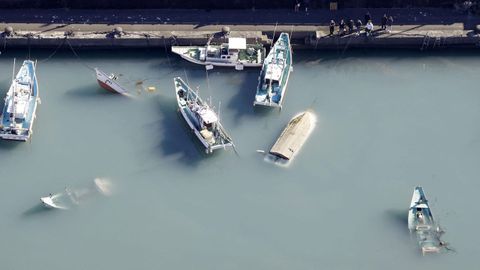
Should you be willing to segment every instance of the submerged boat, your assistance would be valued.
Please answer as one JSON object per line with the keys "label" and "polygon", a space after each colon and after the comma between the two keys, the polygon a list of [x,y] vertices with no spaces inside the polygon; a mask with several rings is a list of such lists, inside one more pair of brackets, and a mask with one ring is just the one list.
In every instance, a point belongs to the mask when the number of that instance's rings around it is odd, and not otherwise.
{"label": "submerged boat", "polygon": [[1,117],[0,132],[0,138],[8,140],[27,141],[30,137],[32,133],[32,129],[36,113],[37,104],[39,100],[37,79],[35,73],[36,63],[30,60],[25,60],[17,74],[13,80],[5,99],[5,103]]}
{"label": "submerged boat", "polygon": [[93,185],[88,187],[75,189],[71,189],[67,188],[62,192],[39,198],[43,205],[48,208],[67,210],[80,204],[90,197],[96,194],[99,194],[107,196],[111,194],[111,183],[107,179],[99,178],[94,178]]}
{"label": "submerged boat", "polygon": [[172,52],[177,54],[187,61],[197,64],[206,65],[208,70],[214,67],[212,66],[234,67],[238,70],[242,70],[245,67],[261,67],[265,58],[265,49],[262,44],[247,44],[245,38],[232,37],[228,39],[228,43],[224,43],[219,45],[211,45],[208,42],[206,46],[172,46]]}
{"label": "submerged boat", "polygon": [[430,253],[440,253],[445,246],[445,243],[440,240],[442,232],[440,228],[436,223],[422,187],[415,187],[410,206],[408,216],[408,227],[411,232],[416,234],[416,237],[423,255]]}
{"label": "submerged boat", "polygon": [[269,153],[275,157],[287,161],[292,160],[299,151],[311,133],[315,125],[315,117],[314,113],[308,110],[304,112],[297,115],[291,119],[275,143],[272,147]]}
{"label": "submerged boat", "polygon": [[179,76],[174,79],[175,90],[178,106],[181,114],[187,123],[190,129],[194,132],[196,136],[205,148],[206,153],[211,153],[215,150],[220,149],[224,149],[227,147],[234,147],[232,139],[226,132],[220,122],[218,116],[211,107],[202,100],[197,93],[190,88]]}
{"label": "submerged boat", "polygon": [[259,105],[275,107],[279,107],[281,108],[286,90],[290,73],[293,69],[292,64],[292,54],[289,35],[286,33],[281,33],[278,39],[270,51],[264,62],[260,75],[255,98],[254,105]]}
{"label": "submerged boat", "polygon": [[110,92],[123,95],[130,96],[127,89],[122,86],[118,81],[118,77],[114,74],[108,75],[99,69],[95,67],[96,76],[98,84],[103,88]]}

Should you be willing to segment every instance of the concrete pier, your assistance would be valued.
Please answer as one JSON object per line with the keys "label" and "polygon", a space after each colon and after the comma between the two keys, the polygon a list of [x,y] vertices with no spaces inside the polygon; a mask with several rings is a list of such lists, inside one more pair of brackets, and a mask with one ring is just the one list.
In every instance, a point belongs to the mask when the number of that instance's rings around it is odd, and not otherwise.
{"label": "concrete pier", "polygon": [[363,10],[354,10],[333,11],[315,10],[308,14],[296,13],[286,10],[238,11],[215,11],[209,12],[198,10],[113,10],[99,11],[77,10],[68,11],[60,10],[8,10],[0,11],[0,15],[4,20],[0,25],[0,31],[9,29],[0,35],[0,50],[15,47],[46,48],[56,48],[63,45],[86,48],[126,48],[169,47],[173,45],[204,45],[209,38],[221,32],[223,27],[230,27],[230,36],[246,37],[251,42],[270,43],[274,33],[287,32],[292,34],[292,45],[294,49],[335,49],[362,48],[406,48],[431,49],[454,48],[476,48],[480,46],[480,36],[477,29],[480,24],[480,17],[458,14],[451,10],[437,9],[423,10],[402,9],[370,10],[376,23],[383,12],[389,12],[395,16],[393,32],[379,31],[380,26],[376,24],[374,34],[368,37],[362,32],[360,36],[354,34],[329,36],[328,22],[331,17],[338,23],[339,18],[360,18]]}

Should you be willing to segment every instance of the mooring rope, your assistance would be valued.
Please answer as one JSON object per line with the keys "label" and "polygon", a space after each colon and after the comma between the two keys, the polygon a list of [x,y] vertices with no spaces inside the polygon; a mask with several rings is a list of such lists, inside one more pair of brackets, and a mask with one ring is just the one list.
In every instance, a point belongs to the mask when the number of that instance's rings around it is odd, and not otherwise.
{"label": "mooring rope", "polygon": [[68,38],[65,39],[66,42],[69,46],[74,55],[75,55],[82,64],[83,65],[87,68],[93,71],[95,70],[95,69],[84,62],[74,49],[70,42],[69,43]]}
{"label": "mooring rope", "polygon": [[65,44],[67,37],[64,38],[64,39],[56,48],[49,56],[39,61],[39,63],[44,63],[48,61],[55,55],[56,55],[56,54],[61,47]]}

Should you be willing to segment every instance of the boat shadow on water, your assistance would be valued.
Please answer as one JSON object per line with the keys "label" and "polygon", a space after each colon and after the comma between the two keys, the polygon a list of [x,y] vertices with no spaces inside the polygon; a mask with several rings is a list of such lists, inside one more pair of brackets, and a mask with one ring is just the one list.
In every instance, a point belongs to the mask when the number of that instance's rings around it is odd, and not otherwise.
{"label": "boat shadow on water", "polygon": [[[262,106],[253,106],[257,86],[258,82],[258,77],[260,73],[260,69],[252,69],[250,70],[238,71],[230,70],[229,73],[238,73],[236,74],[231,74],[232,81],[236,79],[236,75],[243,75],[240,80],[238,90],[234,96],[230,100],[225,107],[234,112],[235,124],[237,124],[244,118],[254,118],[266,116],[272,114],[278,113],[281,110]],[[239,74],[240,71],[244,74]]]}
{"label": "boat shadow on water", "polygon": [[65,92],[65,96],[66,95],[73,98],[97,99],[100,98],[109,98],[109,99],[117,97],[118,98],[125,98],[125,97],[119,94],[111,93],[106,90],[101,88],[98,84],[94,83],[88,85],[84,85],[80,87],[70,89]]}
{"label": "boat shadow on water", "polygon": [[178,111],[177,105],[175,100],[164,96],[156,99],[157,106],[159,109],[159,115],[161,119],[156,126],[157,128],[153,130],[161,132],[160,136],[161,140],[155,150],[163,157],[174,157],[186,165],[195,167],[199,165],[204,158],[215,156],[214,154],[210,155],[206,154],[195,136],[188,128],[187,124]]}
{"label": "boat shadow on water", "polygon": [[0,152],[1,150],[5,150],[7,151],[12,150],[18,147],[22,144],[25,144],[25,142],[18,141],[14,141],[10,140],[10,141],[0,139]]}
{"label": "boat shadow on water", "polygon": [[31,217],[40,215],[45,214],[50,214],[58,211],[53,211],[54,209],[44,207],[41,203],[38,203],[38,204],[28,209],[22,213],[22,216],[28,218],[26,217]]}

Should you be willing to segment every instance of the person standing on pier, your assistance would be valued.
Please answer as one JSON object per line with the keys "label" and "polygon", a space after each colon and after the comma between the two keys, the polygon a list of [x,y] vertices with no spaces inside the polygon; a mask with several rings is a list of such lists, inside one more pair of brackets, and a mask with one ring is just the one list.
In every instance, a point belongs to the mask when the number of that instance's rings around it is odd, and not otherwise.
{"label": "person standing on pier", "polygon": [[358,19],[355,24],[356,30],[356,35],[359,36],[361,31],[362,23],[360,19]]}
{"label": "person standing on pier", "polygon": [[381,28],[382,30],[386,30],[386,27],[388,19],[386,14],[384,14],[381,20]]}
{"label": "person standing on pier", "polygon": [[329,28],[330,32],[329,36],[333,36],[335,28],[335,22],[336,21],[332,20],[330,22]]}
{"label": "person standing on pier", "polygon": [[338,30],[339,35],[344,35],[345,33],[345,23],[343,19],[342,18],[339,24],[339,32]]}
{"label": "person standing on pier", "polygon": [[296,12],[299,12],[300,7],[301,3],[300,5],[300,0],[297,0],[295,1],[294,12],[298,13]]}
{"label": "person standing on pier", "polygon": [[392,32],[393,18],[392,16],[389,16],[387,23],[387,29],[388,33],[391,33]]}
{"label": "person standing on pier", "polygon": [[353,33],[354,29],[354,22],[351,18],[347,23],[348,33],[351,34]]}
{"label": "person standing on pier", "polygon": [[365,15],[364,20],[365,18],[365,26],[370,20],[371,22],[371,16],[369,12],[368,11]]}
{"label": "person standing on pier", "polygon": [[367,23],[365,28],[366,36],[370,36],[372,33],[374,29],[374,27],[372,21],[370,21],[372,20],[368,21],[368,23]]}
{"label": "person standing on pier", "polygon": [[303,0],[304,6],[305,8],[305,12],[308,16],[308,11],[310,0]]}

